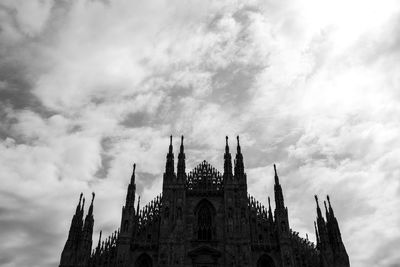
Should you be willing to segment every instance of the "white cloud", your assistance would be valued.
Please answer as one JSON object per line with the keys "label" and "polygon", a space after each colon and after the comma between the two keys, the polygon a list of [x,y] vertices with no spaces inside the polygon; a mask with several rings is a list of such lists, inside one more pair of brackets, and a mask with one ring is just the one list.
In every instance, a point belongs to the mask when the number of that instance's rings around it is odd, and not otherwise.
{"label": "white cloud", "polygon": [[[266,195],[272,195],[272,163],[277,162],[293,228],[303,234],[313,232],[314,205],[313,194],[331,194],[342,232],[353,266],[392,266],[398,262],[397,255],[384,244],[395,244],[399,240],[397,208],[399,204],[399,129],[399,39],[396,35],[399,22],[399,5],[394,1],[269,1],[240,3],[232,1],[161,2],[157,1],[113,1],[108,4],[98,1],[6,1],[0,7],[0,45],[0,94],[2,99],[0,136],[1,198],[0,214],[1,236],[10,241],[1,246],[0,264],[7,266],[54,266],[58,261],[79,192],[96,191],[95,228],[110,232],[118,227],[122,205],[133,162],[138,164],[137,184],[144,203],[159,193],[169,134],[185,134],[187,165],[191,168],[204,159],[221,169],[225,134],[229,135],[233,151],[235,134],[240,134],[248,173],[249,191],[266,205]],[[48,218],[45,231],[38,231],[38,225],[43,225],[43,218]],[[22,101],[21,95],[37,101]]]}

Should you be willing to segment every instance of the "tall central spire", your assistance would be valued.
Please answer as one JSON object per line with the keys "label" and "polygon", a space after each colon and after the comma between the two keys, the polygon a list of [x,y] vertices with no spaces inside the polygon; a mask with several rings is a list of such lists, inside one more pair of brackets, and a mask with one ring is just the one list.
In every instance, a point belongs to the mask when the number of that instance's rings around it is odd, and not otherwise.
{"label": "tall central spire", "polygon": [[244,169],[243,156],[241,152],[240,142],[239,140],[239,136],[237,136],[237,152],[235,162],[235,178],[238,180],[244,176]]}
{"label": "tall central spire", "polygon": [[177,180],[180,181],[184,181],[185,179],[185,174],[186,176],[185,169],[185,157],[183,141],[184,140],[184,136],[182,134],[181,139],[180,151],[178,157],[177,174]]}
{"label": "tall central spire", "polygon": [[279,178],[277,172],[276,166],[274,163],[274,171],[275,185],[280,185],[279,180]]}
{"label": "tall central spire", "polygon": [[166,175],[171,177],[174,176],[174,156],[173,151],[172,138],[172,134],[170,137],[169,151],[166,157],[166,168],[165,173]]}
{"label": "tall central spire", "polygon": [[226,142],[224,158],[224,179],[225,181],[232,180],[232,166],[231,155],[229,151],[228,138],[228,136],[226,136]]}
{"label": "tall central spire", "polygon": [[276,166],[274,163],[274,169],[275,183],[274,187],[275,195],[275,199],[276,209],[279,210],[284,210],[285,208],[284,203],[284,199],[283,195],[282,188],[279,182],[279,178],[277,172]]}
{"label": "tall central spire", "polygon": [[128,188],[126,198],[126,202],[125,206],[128,207],[134,206],[135,200],[136,187],[135,180],[135,175],[136,165],[134,162],[130,183],[128,186]]}

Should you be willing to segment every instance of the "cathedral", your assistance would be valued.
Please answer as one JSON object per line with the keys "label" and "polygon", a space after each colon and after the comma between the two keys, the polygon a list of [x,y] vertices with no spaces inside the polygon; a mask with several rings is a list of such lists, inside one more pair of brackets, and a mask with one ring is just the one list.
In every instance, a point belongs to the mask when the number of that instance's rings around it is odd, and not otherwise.
{"label": "cathedral", "polygon": [[339,226],[328,196],[324,202],[325,212],[324,217],[315,195],[317,216],[315,223],[316,245],[291,229],[288,217],[288,209],[285,205],[283,194],[277,171],[274,164],[274,196],[275,206],[273,211],[269,197],[267,208],[247,193],[247,181],[241,149],[238,136],[236,154],[233,166],[227,136],[224,157],[224,169],[222,174],[204,160],[190,172],[186,172],[184,145],[182,136],[176,170],[171,136],[163,180],[162,193],[144,207],[140,207],[140,197],[136,202],[135,164],[127,191],[126,201],[122,208],[121,223],[119,229],[105,239],[100,236],[98,243],[92,244],[92,237],[94,221],[93,212],[94,193],[87,214],[84,219],[84,199],[81,195],[72,220],[67,240],[61,255],[60,267],[154,267],[158,266],[207,267],[227,266],[282,267],[350,267],[349,258],[342,240]]}

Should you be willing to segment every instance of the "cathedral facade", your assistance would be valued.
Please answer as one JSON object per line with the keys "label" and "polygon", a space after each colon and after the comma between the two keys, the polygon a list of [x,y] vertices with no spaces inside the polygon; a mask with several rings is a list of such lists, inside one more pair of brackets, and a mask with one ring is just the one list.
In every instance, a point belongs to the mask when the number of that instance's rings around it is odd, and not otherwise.
{"label": "cathedral facade", "polygon": [[289,227],[288,213],[278,175],[274,164],[275,176],[274,194],[275,206],[273,211],[268,197],[268,208],[249,195],[247,189],[247,180],[238,136],[236,154],[233,165],[227,137],[225,149],[223,174],[218,171],[205,161],[201,163],[190,172],[186,172],[184,147],[182,136],[176,171],[171,137],[164,175],[162,193],[144,207],[140,207],[140,198],[135,201],[135,164],[127,192],[125,204],[122,208],[121,224],[119,229],[105,239],[100,238],[92,248],[93,216],[93,206],[94,194],[87,214],[84,219],[84,201],[81,196],[71,223],[67,241],[61,255],[60,267],[153,267],[176,266],[215,267],[219,266],[290,267],[350,267],[349,258],[342,240],[338,223],[328,197],[328,205],[325,201],[325,217],[323,216],[316,195],[317,215],[315,230],[317,239],[315,244],[301,237]]}

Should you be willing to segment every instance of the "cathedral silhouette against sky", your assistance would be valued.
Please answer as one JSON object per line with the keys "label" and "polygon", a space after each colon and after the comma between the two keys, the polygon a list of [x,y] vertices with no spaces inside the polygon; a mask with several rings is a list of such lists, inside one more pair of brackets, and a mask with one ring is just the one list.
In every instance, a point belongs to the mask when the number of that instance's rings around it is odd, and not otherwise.
{"label": "cathedral silhouette against sky", "polygon": [[171,135],[164,175],[162,193],[144,207],[140,208],[140,197],[135,204],[135,163],[122,212],[120,228],[108,237],[102,240],[101,233],[97,244],[92,250],[92,237],[94,221],[93,210],[94,192],[87,215],[84,220],[84,207],[85,199],[81,195],[72,220],[67,240],[61,255],[60,267],[135,267],[176,266],[215,267],[219,266],[290,267],[350,267],[349,259],[341,237],[340,229],[328,196],[326,204],[324,200],[325,214],[324,219],[316,195],[317,217],[315,224],[316,245],[308,240],[300,237],[290,226],[281,186],[275,165],[275,183],[274,187],[275,209],[272,211],[269,197],[267,208],[249,195],[247,189],[247,180],[239,140],[237,136],[237,150],[233,165],[227,137],[224,158],[224,170],[222,174],[208,163],[204,161],[188,173],[186,172],[184,147],[182,135],[176,173]]}

